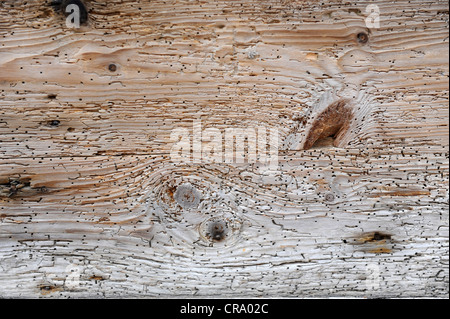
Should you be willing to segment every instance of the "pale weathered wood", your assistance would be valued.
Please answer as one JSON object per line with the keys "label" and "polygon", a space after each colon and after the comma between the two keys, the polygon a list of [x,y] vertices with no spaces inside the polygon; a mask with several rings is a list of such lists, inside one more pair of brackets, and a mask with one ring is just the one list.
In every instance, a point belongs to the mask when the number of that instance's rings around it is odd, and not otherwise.
{"label": "pale weathered wood", "polygon": [[[180,1],[138,0],[86,1],[90,21],[79,30],[66,28],[64,16],[44,0],[0,1],[0,297],[193,297],[339,297],[448,297],[449,272],[448,267],[449,220],[448,1],[308,1],[274,0]],[[202,130],[216,128],[224,135],[228,128],[255,130],[260,127],[275,128],[279,131],[278,168],[266,171],[260,163],[173,163],[171,133],[182,127],[193,133],[200,122]],[[380,28],[367,28],[365,8],[372,3],[380,8]],[[328,128],[328,134],[321,135],[321,127]],[[327,135],[339,133],[335,141]]]}

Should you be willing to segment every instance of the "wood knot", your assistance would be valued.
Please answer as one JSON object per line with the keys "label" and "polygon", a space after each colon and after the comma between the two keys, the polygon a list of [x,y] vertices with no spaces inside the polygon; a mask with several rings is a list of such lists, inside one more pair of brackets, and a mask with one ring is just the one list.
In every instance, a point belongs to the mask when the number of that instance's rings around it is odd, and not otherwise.
{"label": "wood knot", "polygon": [[195,187],[188,183],[179,186],[175,192],[174,197],[175,201],[184,209],[192,209],[197,208],[200,202],[201,198],[201,194]]}
{"label": "wood knot", "polygon": [[374,233],[367,236],[366,241],[367,242],[379,241],[386,240],[391,240],[392,236],[389,234],[387,234],[379,232],[374,232]]}
{"label": "wood knot", "polygon": [[40,285],[39,288],[42,295],[47,295],[61,290],[61,288],[53,285]]}
{"label": "wood knot", "polygon": [[364,32],[361,32],[357,34],[357,41],[360,43],[364,44],[368,42],[369,38],[368,34]]}
{"label": "wood knot", "polygon": [[365,233],[358,237],[354,240],[353,244],[359,245],[361,250],[368,253],[380,254],[385,253],[391,253],[394,247],[394,243],[390,234],[377,231],[373,232]]}
{"label": "wood knot", "polygon": [[325,196],[325,200],[328,202],[332,202],[336,199],[335,198],[334,194],[331,193],[327,193]]}
{"label": "wood knot", "polygon": [[211,224],[209,228],[209,236],[214,240],[219,241],[224,239],[226,235],[227,231],[227,227],[226,222],[222,221],[218,221],[211,223]]}
{"label": "wood knot", "polygon": [[45,186],[40,186],[42,187],[38,187],[37,190],[38,192],[43,193],[48,193],[49,191],[49,189]]}
{"label": "wood knot", "polygon": [[202,228],[203,232],[203,237],[212,242],[218,242],[222,241],[228,236],[229,230],[229,226],[227,221],[223,219],[217,218],[213,218],[208,220],[204,223],[204,224]]}
{"label": "wood knot", "polygon": [[369,243],[374,243],[384,241],[388,241],[392,239],[392,235],[376,231],[375,232],[371,232],[362,234],[363,235],[358,238],[357,238],[356,242],[360,244]]}
{"label": "wood knot", "polygon": [[198,227],[199,234],[202,241],[198,241],[201,245],[205,245],[211,247],[222,247],[235,245],[237,241],[241,240],[240,234],[242,230],[243,225],[243,221],[233,214],[226,212],[217,212],[220,216],[211,217],[203,221]]}
{"label": "wood knot", "polygon": [[112,63],[108,65],[108,70],[112,72],[116,72],[117,70],[117,66],[114,64]]}

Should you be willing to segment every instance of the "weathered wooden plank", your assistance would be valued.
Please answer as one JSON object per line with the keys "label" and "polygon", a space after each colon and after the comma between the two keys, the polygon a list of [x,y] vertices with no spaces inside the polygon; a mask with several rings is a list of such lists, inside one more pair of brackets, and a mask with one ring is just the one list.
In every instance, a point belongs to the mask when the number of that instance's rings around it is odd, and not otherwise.
{"label": "weathered wooden plank", "polygon": [[[46,0],[20,2],[9,0],[0,2],[0,297],[173,296],[263,296],[448,297],[449,164],[448,107],[448,3],[443,1],[329,1],[153,1],[125,0],[108,2],[86,1],[90,22],[77,30],[67,28],[62,14],[54,11]],[[259,128],[275,129],[278,137],[277,166],[268,170],[260,161],[251,162],[251,143],[244,148],[245,163],[225,163],[225,155],[216,163],[203,157],[196,163],[195,132],[220,133],[219,148],[226,153],[227,129],[258,133]],[[188,133],[191,162],[174,162],[174,131],[183,129]],[[380,8],[380,28],[367,28],[365,7],[374,3]],[[203,149],[213,144],[203,141]]]}

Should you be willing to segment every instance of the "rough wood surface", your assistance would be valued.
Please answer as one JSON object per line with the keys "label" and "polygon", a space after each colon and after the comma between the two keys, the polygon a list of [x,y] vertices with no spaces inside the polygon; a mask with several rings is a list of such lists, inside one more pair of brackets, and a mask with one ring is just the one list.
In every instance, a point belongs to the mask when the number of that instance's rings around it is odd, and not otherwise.
{"label": "rough wood surface", "polygon": [[[89,22],[76,31],[65,26],[65,17],[43,0],[1,0],[0,13],[0,297],[249,297],[253,296],[282,297],[449,297],[449,216],[448,1],[338,1],[242,0],[230,1],[134,0],[86,1]],[[172,131],[183,128],[192,133],[200,123],[202,131],[223,133],[229,128],[277,128],[279,136],[278,169],[264,171],[259,163],[189,162],[175,163],[171,157]],[[380,8],[380,28],[367,28],[365,8],[372,3]]]}

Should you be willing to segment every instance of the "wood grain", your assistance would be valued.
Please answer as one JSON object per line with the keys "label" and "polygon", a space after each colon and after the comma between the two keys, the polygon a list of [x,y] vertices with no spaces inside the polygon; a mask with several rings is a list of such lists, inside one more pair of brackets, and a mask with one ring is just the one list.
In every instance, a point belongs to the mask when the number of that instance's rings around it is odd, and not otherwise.
{"label": "wood grain", "polygon": [[[85,1],[90,16],[87,24],[78,29],[67,28],[64,16],[44,0],[0,1],[0,268],[0,297],[193,297],[427,297],[448,298],[449,190],[449,130],[448,3],[444,1],[320,1],[288,0],[153,1],[139,0]],[[171,132],[183,128],[193,134],[195,122],[201,122],[202,130],[216,129],[223,134],[229,128],[255,129],[259,127],[277,128],[279,136],[278,169],[267,172],[261,163],[173,162]],[[339,133],[319,116],[343,100],[353,116],[339,123]],[[380,28],[366,28],[368,4],[377,4],[380,10]],[[361,42],[361,32],[369,38]],[[318,137],[307,145],[312,135]]]}

